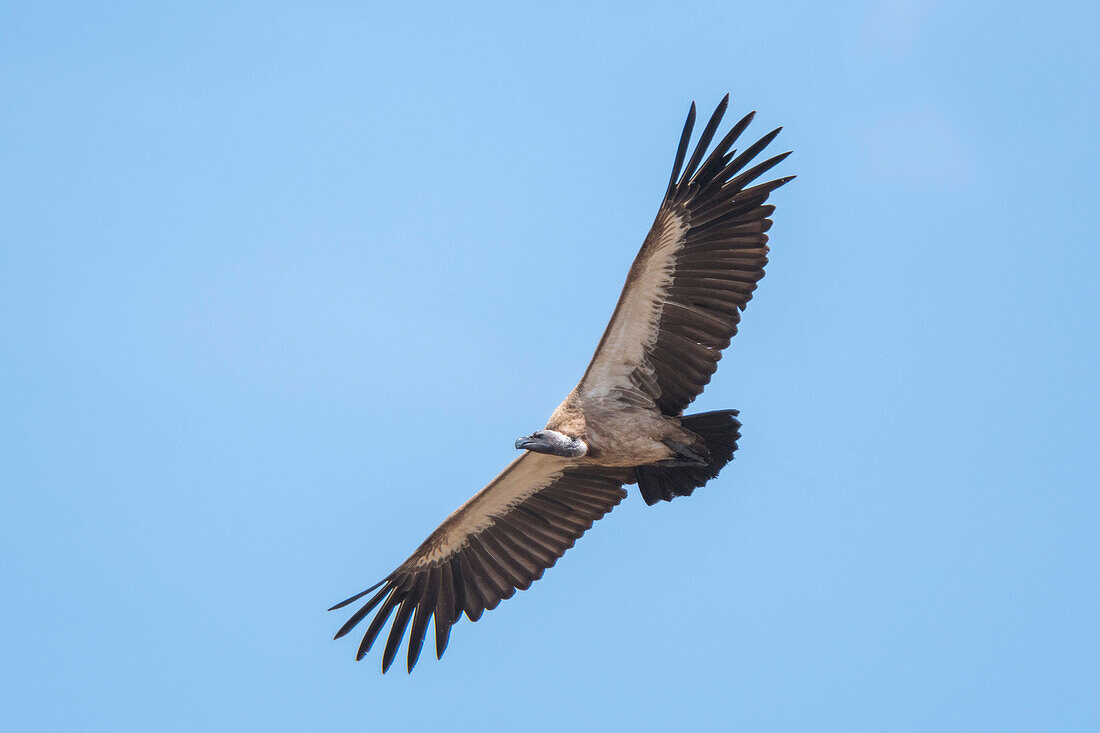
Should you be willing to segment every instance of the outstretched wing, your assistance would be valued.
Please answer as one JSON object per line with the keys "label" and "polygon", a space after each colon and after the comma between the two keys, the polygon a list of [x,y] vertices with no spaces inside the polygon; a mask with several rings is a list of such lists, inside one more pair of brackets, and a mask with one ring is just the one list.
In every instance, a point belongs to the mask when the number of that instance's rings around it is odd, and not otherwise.
{"label": "outstretched wing", "polygon": [[629,469],[607,469],[549,455],[527,452],[511,463],[498,477],[445,520],[405,562],[378,584],[330,609],[339,609],[377,591],[338,631],[335,638],[343,637],[370,614],[375,614],[358,648],[357,660],[368,652],[393,611],[397,611],[388,636],[382,661],[383,673],[391,666],[411,619],[407,659],[409,672],[419,658],[430,618],[434,618],[437,657],[441,657],[447,645],[451,626],[465,613],[472,622],[542,576],[591,525],[618,504],[626,494],[621,485],[634,480]]}
{"label": "outstretched wing", "polygon": [[665,415],[677,415],[703,391],[736,330],[741,315],[765,269],[772,205],[765,205],[770,192],[792,179],[793,175],[750,187],[755,180],[790,154],[785,153],[743,170],[776,137],[779,128],[765,136],[738,155],[731,147],[753,118],[752,113],[741,119],[703,160],[727,106],[728,94],[713,114],[681,176],[681,172],[696,115],[693,102],[680,141],[669,185],[653,226],[633,264],[608,327],[578,388],[583,395],[617,394],[653,401]]}

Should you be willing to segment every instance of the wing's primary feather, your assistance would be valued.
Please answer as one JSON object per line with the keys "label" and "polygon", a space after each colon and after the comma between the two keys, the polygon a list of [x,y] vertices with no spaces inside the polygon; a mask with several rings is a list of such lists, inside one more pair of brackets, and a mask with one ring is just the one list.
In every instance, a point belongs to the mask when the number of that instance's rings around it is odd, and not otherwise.
{"label": "wing's primary feather", "polygon": [[553,456],[527,452],[517,459],[486,487],[448,517],[406,561],[377,585],[329,609],[341,608],[380,588],[340,629],[335,638],[343,637],[373,612],[374,617],[361,642],[356,659],[364,657],[396,608],[396,614],[388,635],[382,661],[383,671],[389,670],[402,640],[408,632],[407,668],[411,671],[420,655],[430,617],[434,622],[437,657],[441,657],[448,643],[451,626],[465,613],[471,621],[537,580],[596,521],[618,504],[626,494],[621,485],[634,480],[630,470],[603,468]]}
{"label": "wing's primary feather", "polygon": [[789,155],[781,154],[743,171],[780,131],[771,131],[739,155],[731,148],[754,116],[743,117],[720,141],[701,164],[729,101],[726,95],[708,122],[686,167],[681,170],[696,113],[693,103],[676,155],[671,181],[654,223],[632,265],[614,313],[578,389],[584,395],[614,394],[637,403],[640,398],[656,405],[665,415],[676,416],[703,391],[713,374],[723,351],[736,332],[740,317],[764,271],[767,260],[767,235],[774,206],[765,205],[771,191],[795,177],[790,176],[745,188]]}

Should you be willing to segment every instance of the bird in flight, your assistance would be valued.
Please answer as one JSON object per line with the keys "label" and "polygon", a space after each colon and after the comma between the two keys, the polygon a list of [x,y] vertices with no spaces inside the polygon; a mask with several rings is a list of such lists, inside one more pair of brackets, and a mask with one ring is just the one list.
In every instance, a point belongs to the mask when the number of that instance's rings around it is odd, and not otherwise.
{"label": "bird in flight", "polygon": [[754,116],[748,113],[707,153],[728,105],[728,94],[712,115],[685,165],[697,109],[692,104],[680,139],[670,180],[655,221],[630,269],[613,315],[581,380],[552,414],[545,427],[515,441],[523,453],[489,484],[449,516],[408,559],[377,584],[329,609],[334,611],[369,596],[334,636],[340,639],[373,613],[357,652],[357,661],[365,656],[396,609],[382,657],[382,672],[389,670],[411,621],[406,664],[410,672],[420,656],[429,620],[433,619],[437,659],[445,652],[451,628],[464,613],[472,621],[540,578],[588,529],[626,496],[623,485],[636,484],[647,505],[688,495],[714,478],[732,458],[740,435],[736,409],[684,415],[683,410],[703,391],[736,330],[743,310],[764,273],[773,206],[766,203],[771,192],[794,178],[790,176],[752,185],[790,153],[783,153],[748,167],[780,131],[772,131],[739,153],[732,147]]}

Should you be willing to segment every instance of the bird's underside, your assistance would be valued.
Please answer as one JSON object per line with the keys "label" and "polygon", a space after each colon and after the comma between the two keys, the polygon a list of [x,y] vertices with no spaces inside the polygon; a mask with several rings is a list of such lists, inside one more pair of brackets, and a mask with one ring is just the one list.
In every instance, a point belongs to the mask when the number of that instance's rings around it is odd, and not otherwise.
{"label": "bird's underside", "polygon": [[713,114],[685,165],[695,114],[693,103],[679,144],[670,181],[654,223],[630,269],[616,308],[582,380],[552,415],[545,428],[515,442],[525,452],[488,485],[448,517],[406,561],[379,583],[330,609],[334,610],[368,598],[335,635],[338,639],[372,616],[358,649],[357,660],[367,653],[392,615],[383,657],[383,672],[389,668],[411,623],[406,663],[410,672],[421,652],[429,620],[433,620],[437,658],[445,652],[451,628],[464,612],[471,621],[539,578],[591,525],[627,496],[622,486],[636,482],[647,504],[692,494],[733,458],[740,427],[735,409],[684,416],[682,411],[703,391],[737,328],[740,316],[764,272],[772,206],[766,203],[770,193],[794,176],[752,185],[789,152],[749,165],[780,131],[776,129],[739,153],[731,148],[753,117],[747,114],[707,153],[728,103],[728,94]]}

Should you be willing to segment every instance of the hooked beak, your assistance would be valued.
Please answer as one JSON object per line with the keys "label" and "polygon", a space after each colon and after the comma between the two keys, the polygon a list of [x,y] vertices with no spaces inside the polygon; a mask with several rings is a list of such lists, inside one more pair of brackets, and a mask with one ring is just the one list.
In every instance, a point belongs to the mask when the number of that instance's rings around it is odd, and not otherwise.
{"label": "hooked beak", "polygon": [[587,452],[587,446],[582,440],[569,437],[559,432],[552,430],[540,430],[528,436],[522,437],[516,440],[515,447],[522,450],[529,450],[535,452],[573,458],[584,456]]}
{"label": "hooked beak", "polygon": [[536,434],[532,434],[532,435],[519,438],[515,441],[515,449],[530,449],[549,445],[547,441]]}

